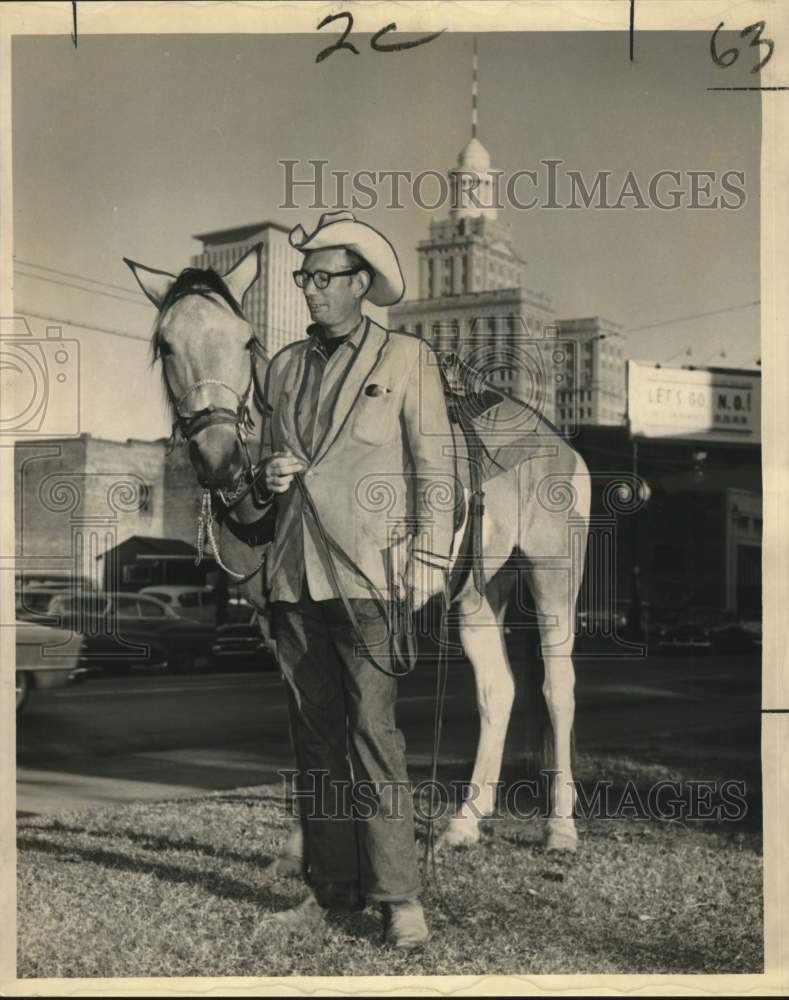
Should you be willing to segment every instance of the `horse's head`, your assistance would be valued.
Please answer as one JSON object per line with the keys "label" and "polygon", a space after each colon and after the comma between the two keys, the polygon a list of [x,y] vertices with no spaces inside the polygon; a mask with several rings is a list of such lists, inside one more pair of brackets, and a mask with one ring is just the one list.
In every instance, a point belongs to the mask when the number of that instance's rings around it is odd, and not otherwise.
{"label": "horse's head", "polygon": [[[247,437],[253,426],[258,362],[266,357],[241,309],[244,295],[259,275],[259,245],[247,254],[223,277],[212,270],[187,268],[177,276],[126,260],[145,294],[158,310],[152,341],[153,359],[160,361],[167,401],[173,416],[174,430],[188,442],[190,457],[202,487],[231,491],[239,485],[244,472],[251,466]],[[257,414],[257,433],[261,419]]]}

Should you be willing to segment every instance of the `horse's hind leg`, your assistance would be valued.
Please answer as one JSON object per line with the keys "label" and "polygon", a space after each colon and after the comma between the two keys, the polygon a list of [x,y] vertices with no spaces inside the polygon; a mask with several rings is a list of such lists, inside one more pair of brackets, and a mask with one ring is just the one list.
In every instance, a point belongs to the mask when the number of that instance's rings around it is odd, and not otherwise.
{"label": "horse's hind leg", "polygon": [[474,671],[480,723],[480,735],[473,772],[468,789],[457,815],[451,819],[437,846],[466,846],[479,841],[479,819],[493,812],[500,778],[504,745],[514,697],[514,683],[504,638],[503,619],[512,578],[500,572],[488,585],[485,597],[480,597],[474,590],[459,602],[459,628],[462,645]]}
{"label": "horse's hind leg", "polygon": [[571,745],[575,706],[574,686],[575,675],[572,657],[573,647],[574,593],[568,593],[566,576],[553,569],[531,569],[527,571],[530,590],[541,618],[540,629],[541,649],[545,672],[543,690],[551,725],[550,755],[549,770],[551,778],[549,796],[549,809],[545,845],[548,850],[575,850],[577,839],[573,814],[575,797],[571,759]]}

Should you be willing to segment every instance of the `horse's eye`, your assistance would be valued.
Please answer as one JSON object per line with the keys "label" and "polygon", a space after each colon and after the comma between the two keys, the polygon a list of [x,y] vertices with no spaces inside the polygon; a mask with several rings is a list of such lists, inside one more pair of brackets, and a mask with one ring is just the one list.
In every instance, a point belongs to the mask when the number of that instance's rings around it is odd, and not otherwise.
{"label": "horse's eye", "polygon": [[172,353],[172,350],[168,342],[160,338],[157,345],[157,352],[159,357],[164,357]]}

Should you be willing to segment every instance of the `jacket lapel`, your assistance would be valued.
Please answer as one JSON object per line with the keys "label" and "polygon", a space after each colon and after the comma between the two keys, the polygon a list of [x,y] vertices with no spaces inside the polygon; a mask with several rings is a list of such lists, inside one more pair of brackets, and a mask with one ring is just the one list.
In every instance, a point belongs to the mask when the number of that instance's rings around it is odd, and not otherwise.
{"label": "jacket lapel", "polygon": [[312,464],[317,464],[325,455],[341,431],[362,391],[364,384],[377,365],[389,338],[389,333],[367,317],[365,333],[353,360],[344,374],[335,402],[326,432],[316,448]]}
{"label": "jacket lapel", "polygon": [[310,463],[309,451],[301,436],[296,418],[297,402],[303,388],[305,373],[306,352],[309,347],[308,341],[298,352],[298,357],[293,359],[295,363],[288,366],[282,390],[287,393],[287,399],[290,405],[276,407],[279,414],[280,426],[280,431],[283,441],[296,457]]}

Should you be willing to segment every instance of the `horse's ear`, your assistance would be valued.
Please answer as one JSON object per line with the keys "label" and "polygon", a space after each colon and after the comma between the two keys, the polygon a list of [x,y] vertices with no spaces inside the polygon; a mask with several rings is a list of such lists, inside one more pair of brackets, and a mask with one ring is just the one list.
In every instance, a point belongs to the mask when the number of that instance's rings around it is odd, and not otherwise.
{"label": "horse's ear", "polygon": [[124,262],[128,265],[141,288],[150,301],[159,309],[172,283],[176,280],[176,276],[167,272],[148,268],[124,257]]}
{"label": "horse's ear", "polygon": [[236,263],[232,269],[222,277],[238,304],[242,304],[244,295],[255,281],[260,273],[260,260],[262,243],[258,243],[243,257]]}

